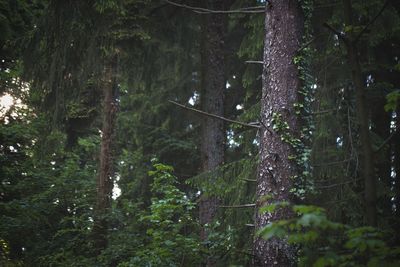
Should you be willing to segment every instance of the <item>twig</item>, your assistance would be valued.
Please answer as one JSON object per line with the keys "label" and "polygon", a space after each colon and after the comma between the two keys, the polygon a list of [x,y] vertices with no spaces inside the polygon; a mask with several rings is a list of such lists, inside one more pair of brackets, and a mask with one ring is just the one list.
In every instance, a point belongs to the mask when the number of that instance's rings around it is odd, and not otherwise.
{"label": "twig", "polygon": [[257,182],[257,180],[255,179],[247,179],[246,178],[242,179],[243,181],[250,182]]}
{"label": "twig", "polygon": [[326,4],[315,5],[314,8],[315,9],[322,8],[326,8],[333,7],[339,5],[339,2],[334,3]]}
{"label": "twig", "polygon": [[343,185],[348,184],[354,183],[354,182],[362,180],[363,179],[355,179],[355,180],[343,182],[342,183],[330,184],[332,185],[317,186],[314,188],[318,189],[327,189],[332,188]]}
{"label": "twig", "polygon": [[245,61],[246,64],[263,64],[263,61],[258,61],[248,60],[250,61]]}
{"label": "twig", "polygon": [[[355,40],[349,40],[352,41],[353,43],[357,43],[361,37],[375,21],[379,18],[390,2],[390,0],[386,0],[386,1],[382,7],[378,12],[367,24],[359,33],[354,39]],[[339,32],[339,31],[335,29],[327,23],[323,23],[323,27],[324,26],[337,35],[339,39],[341,39],[346,44],[348,44],[349,39],[347,38],[346,37],[343,32]]]}
{"label": "twig", "polygon": [[342,35],[345,35],[341,32],[340,32],[327,23],[325,23],[327,22],[323,23],[324,28],[325,27],[335,34],[340,38],[341,37],[345,37]]}
{"label": "twig", "polygon": [[255,207],[256,205],[255,203],[251,203],[251,204],[234,205],[221,205],[218,207],[223,208],[244,208]]}
{"label": "twig", "polygon": [[[353,197],[349,197],[351,198],[341,199],[328,201],[320,203],[319,205],[325,205],[335,203],[348,202],[346,201],[354,200],[354,198]],[[357,192],[353,195],[360,195],[364,193],[364,190]]]}
{"label": "twig", "polygon": [[398,133],[397,129],[393,132],[392,132],[390,136],[385,140],[384,141],[376,150],[374,150],[375,153],[379,152],[393,137]]}
{"label": "twig", "polygon": [[176,102],[171,100],[169,100],[167,101],[182,108],[195,112],[199,113],[203,115],[211,117],[222,120],[228,122],[233,123],[247,127],[255,128],[259,129],[260,128],[258,125],[246,123],[229,119],[226,118],[221,116],[205,112],[197,109],[191,108]]}
{"label": "twig", "polygon": [[313,115],[320,115],[332,112],[337,111],[337,109],[327,109],[329,110],[323,110],[310,113]]}
{"label": "twig", "polygon": [[346,43],[347,43],[347,39],[344,35],[344,33],[338,31],[331,26],[327,23],[325,23],[327,22],[323,23],[324,28],[325,27],[334,33],[334,34],[338,36],[338,38],[342,40]]}
{"label": "twig", "polygon": [[191,10],[192,11],[199,14],[220,14],[249,13],[253,14],[256,13],[262,13],[266,12],[264,11],[265,7],[263,6],[259,6],[242,8],[233,10],[213,10],[205,8],[191,6],[183,4],[180,4],[172,1],[166,0],[164,0],[166,3],[179,7]]}
{"label": "twig", "polygon": [[379,18],[390,2],[390,0],[386,0],[386,1],[382,7],[375,16],[375,17],[371,19],[368,23],[360,32],[356,37],[354,40],[354,43],[356,43],[358,42],[360,38],[373,23]]}
{"label": "twig", "polygon": [[311,166],[316,167],[327,166],[331,165],[335,165],[345,163],[350,161],[351,159],[350,157],[349,159],[345,159],[340,161],[330,162],[319,164],[314,164]]}
{"label": "twig", "polygon": [[264,128],[265,129],[270,133],[268,134],[272,135],[273,134],[271,130],[266,126],[262,120],[262,119],[259,115],[259,121],[260,123]]}
{"label": "twig", "polygon": [[316,40],[318,36],[315,36],[315,37],[303,44],[297,51],[298,52],[299,52],[305,49],[306,48]]}

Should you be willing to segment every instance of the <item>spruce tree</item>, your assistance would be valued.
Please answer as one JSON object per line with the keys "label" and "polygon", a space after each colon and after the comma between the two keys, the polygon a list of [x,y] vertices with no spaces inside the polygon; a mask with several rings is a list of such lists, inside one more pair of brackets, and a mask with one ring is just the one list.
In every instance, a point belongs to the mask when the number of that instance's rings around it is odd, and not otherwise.
{"label": "spruce tree", "polygon": [[[277,1],[268,1],[266,5],[265,16],[264,62],[262,95],[261,102],[261,114],[262,126],[260,136],[260,160],[258,168],[257,186],[256,193],[258,207],[277,202],[292,202],[291,193],[293,181],[299,174],[295,161],[289,159],[295,152],[293,147],[297,142],[299,134],[299,119],[297,118],[294,105],[299,102],[299,92],[301,85],[299,77],[299,72],[295,64],[294,59],[301,43],[303,32],[303,16],[300,3],[294,0]],[[293,266],[296,261],[296,249],[284,239],[275,238],[267,240],[257,236],[254,243],[255,265],[260,266]],[[275,211],[263,213],[256,212],[255,227],[256,231],[275,221],[289,218],[293,216],[289,209],[279,209]]]}

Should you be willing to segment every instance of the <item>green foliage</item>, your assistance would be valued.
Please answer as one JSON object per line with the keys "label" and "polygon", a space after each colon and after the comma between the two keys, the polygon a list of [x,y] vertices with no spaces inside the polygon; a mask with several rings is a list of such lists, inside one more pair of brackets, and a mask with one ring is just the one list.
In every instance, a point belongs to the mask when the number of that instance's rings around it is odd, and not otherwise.
{"label": "green foliage", "polygon": [[[204,244],[203,254],[215,259],[226,264],[239,265],[245,265],[251,263],[251,257],[248,255],[252,245],[252,228],[248,226],[252,221],[255,211],[251,208],[229,208],[230,206],[240,205],[244,203],[254,203],[255,173],[258,160],[255,156],[254,158],[245,158],[240,160],[225,164],[211,171],[204,172],[189,179],[187,183],[196,189],[202,195],[206,195],[217,196],[221,201],[223,206],[227,204],[228,208],[219,208],[216,221],[206,226],[209,233],[208,239]],[[224,255],[223,259],[220,255]]]}
{"label": "green foliage", "polygon": [[237,245],[237,241],[239,232],[236,225],[232,226],[224,226],[219,220],[205,225],[205,230],[208,234],[207,239],[202,242],[202,257],[205,258],[206,257],[217,262],[221,260],[221,255],[224,255],[225,261],[228,262],[233,262],[240,263],[244,261],[243,257],[241,260],[235,259],[236,254],[240,251]]}
{"label": "green foliage", "polygon": [[0,262],[1,266],[8,267],[16,267],[23,266],[22,263],[22,262],[16,260],[12,260],[9,258],[10,250],[9,244],[4,240],[5,239],[0,238]]}
{"label": "green foliage", "polygon": [[387,103],[384,108],[385,108],[385,111],[395,111],[398,109],[400,100],[400,90],[396,90],[390,93],[386,96],[387,102]]}
{"label": "green foliage", "polygon": [[253,158],[243,159],[239,161],[229,163],[221,166],[211,171],[205,172],[193,177],[186,182],[201,191],[206,195],[217,196],[223,198],[234,198],[231,200],[241,201],[240,197],[246,197],[246,193],[242,196],[243,190],[246,191],[246,188],[249,184],[247,180],[252,180],[255,176],[255,170],[257,162],[257,159]]}
{"label": "green foliage", "polygon": [[147,226],[146,231],[145,243],[138,247],[134,257],[118,266],[169,266],[194,265],[200,263],[200,245],[196,234],[197,224],[192,215],[194,205],[185,194],[176,187],[177,182],[176,177],[172,175],[173,168],[156,162],[154,165],[155,170],[150,171],[149,174],[154,179],[151,187],[152,198],[148,213],[144,213],[140,216],[139,221]]}
{"label": "green foliage", "polygon": [[117,11],[118,11],[119,8],[122,1],[116,0],[96,0],[94,4],[95,9],[100,13],[104,13],[108,11],[110,12]]}
{"label": "green foliage", "polygon": [[44,129],[43,124],[44,118],[36,116],[28,108],[15,106],[12,110],[20,115],[7,117],[7,123],[2,123],[0,129],[1,150],[0,157],[1,196],[0,209],[0,234],[8,248],[7,254],[9,259],[6,266],[21,266],[27,264],[46,266],[76,266],[83,262],[90,262],[91,243],[87,242],[92,224],[91,220],[95,189],[94,181],[96,166],[95,161],[92,156],[97,150],[99,140],[97,136],[93,136],[80,140],[74,151],[65,151],[65,144],[66,136],[62,132],[56,131],[42,135]]}
{"label": "green foliage", "polygon": [[[393,247],[388,240],[391,236],[390,232],[383,231],[372,227],[353,227],[343,224],[334,222],[328,219],[325,210],[317,206],[301,205],[296,205],[291,208],[296,215],[293,219],[281,220],[270,223],[257,233],[265,239],[276,238],[285,238],[290,243],[299,248],[299,266],[393,266],[397,266],[400,262],[400,247]],[[263,207],[259,212],[271,212],[277,208],[287,207],[287,204],[276,203],[275,205]]]}

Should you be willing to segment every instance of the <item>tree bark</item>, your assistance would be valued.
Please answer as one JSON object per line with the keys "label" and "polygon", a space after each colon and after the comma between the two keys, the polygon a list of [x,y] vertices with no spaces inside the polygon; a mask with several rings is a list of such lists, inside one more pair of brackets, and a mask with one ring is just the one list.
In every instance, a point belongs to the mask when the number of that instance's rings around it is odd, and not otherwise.
{"label": "tree bark", "polygon": [[[350,33],[345,43],[347,50],[347,58],[351,72],[351,76],[355,90],[356,105],[361,143],[362,159],[361,171],[364,182],[365,191],[364,195],[365,201],[365,220],[368,225],[373,226],[377,226],[377,213],[376,202],[377,198],[376,185],[376,180],[374,170],[373,152],[370,135],[368,111],[366,107],[366,99],[365,84],[361,69],[357,46],[351,33]],[[352,11],[352,7],[351,0],[343,0],[344,8],[345,22],[346,26],[353,26]]]}
{"label": "tree bark", "polygon": [[103,94],[103,117],[101,134],[101,142],[99,170],[97,180],[97,187],[96,206],[93,230],[95,248],[99,254],[107,245],[107,229],[108,225],[106,216],[111,206],[111,201],[113,185],[113,162],[112,158],[113,142],[113,136],[114,132],[117,107],[115,96],[116,82],[116,56],[113,56],[111,60],[106,60],[102,75],[101,83]]}
{"label": "tree bark", "polygon": [[[293,105],[299,101],[298,92],[301,86],[298,69],[294,62],[294,58],[300,46],[303,34],[304,20],[299,1],[295,0],[269,0],[266,5],[264,58],[262,96],[261,103],[261,116],[263,124],[269,129],[261,128],[260,159],[258,173],[256,194],[258,207],[281,201],[291,201],[290,192],[292,185],[292,180],[298,173],[295,162],[289,159],[289,155],[294,155],[293,147],[281,139],[281,133],[273,129],[274,122],[273,117],[279,115],[281,121],[288,123],[290,135],[296,138],[299,127],[299,122]],[[295,266],[296,250],[284,239],[275,239],[265,240],[257,236],[254,243],[255,266]],[[291,217],[292,213],[287,209],[280,209],[272,213],[261,214],[257,212],[255,220],[255,227],[256,231],[274,221]]]}
{"label": "tree bark", "polygon": [[[395,205],[395,214],[399,222],[397,223],[398,227],[395,229],[398,229],[396,235],[397,233],[397,244],[400,244],[400,132],[396,134],[396,136],[393,141],[394,159],[394,170],[396,175],[395,176],[395,189],[394,187],[395,199],[394,203]],[[397,107],[396,114],[396,130],[400,131],[400,107]]]}
{"label": "tree bark", "polygon": [[[225,30],[224,15],[218,14],[208,14],[202,16],[201,68],[201,109],[206,112],[220,116],[224,116],[224,100],[225,80],[224,53],[224,40]],[[224,142],[225,138],[224,123],[222,120],[204,116],[201,128],[201,150],[202,172],[214,170],[224,162]],[[199,217],[202,228],[201,233],[201,240],[206,241],[208,234],[204,226],[212,222],[217,212],[218,200],[216,196],[209,195],[206,194],[201,197],[199,205]],[[216,1],[206,0],[205,3],[206,8],[217,10],[224,10],[224,1],[220,0]],[[212,261],[208,259],[207,264],[209,267],[213,265]]]}
{"label": "tree bark", "polygon": [[[384,96],[379,95],[374,101],[370,102],[372,106],[370,114],[371,114],[371,131],[378,135],[381,139],[383,141],[390,137],[391,114],[385,111],[384,106],[386,104],[386,100]],[[392,162],[392,152],[390,146],[392,142],[389,142],[388,149],[385,147],[379,151],[374,155],[375,159],[374,161],[375,163],[377,179],[389,190],[392,186],[393,180],[391,176]],[[391,216],[393,212],[392,209],[393,204],[392,203],[391,196],[388,194],[384,194],[380,196],[380,197],[377,205],[381,207],[383,216],[387,217]]]}

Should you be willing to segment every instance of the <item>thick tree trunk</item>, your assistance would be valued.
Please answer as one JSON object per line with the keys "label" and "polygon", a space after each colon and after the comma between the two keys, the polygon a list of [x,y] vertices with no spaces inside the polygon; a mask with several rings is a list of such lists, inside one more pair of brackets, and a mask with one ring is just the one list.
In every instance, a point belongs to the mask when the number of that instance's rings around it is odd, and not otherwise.
{"label": "thick tree trunk", "polygon": [[[298,69],[294,62],[294,58],[300,46],[303,32],[304,22],[303,16],[299,1],[295,0],[269,0],[266,5],[264,62],[262,96],[261,103],[261,116],[263,124],[269,129],[261,128],[260,157],[256,194],[258,207],[281,201],[290,201],[290,191],[292,187],[292,180],[297,174],[295,161],[289,159],[289,155],[294,155],[293,147],[281,139],[282,132],[273,127],[279,120],[288,124],[289,128],[283,131],[289,131],[292,137],[298,136],[299,122],[293,105],[299,101],[298,92],[301,86]],[[267,241],[258,237],[254,243],[255,266],[291,266],[295,264],[296,250],[283,239],[271,239]],[[256,231],[274,221],[287,218],[293,216],[288,209],[281,209],[272,213],[256,214],[255,227]]]}
{"label": "thick tree trunk", "polygon": [[101,84],[103,92],[103,115],[101,143],[100,160],[97,184],[97,193],[96,206],[93,230],[95,246],[98,253],[107,246],[107,219],[105,218],[111,205],[111,201],[113,184],[112,178],[113,174],[112,159],[113,136],[115,125],[115,120],[117,108],[115,99],[116,79],[116,56],[105,64],[102,76]]}
{"label": "thick tree trunk", "polygon": [[[355,90],[356,105],[361,143],[362,159],[361,171],[364,182],[365,190],[364,196],[365,198],[365,219],[367,224],[371,226],[377,226],[377,214],[376,201],[377,197],[376,186],[376,179],[374,171],[374,167],[373,154],[370,135],[368,111],[366,105],[365,79],[363,78],[357,48],[352,36],[350,35],[347,40],[346,44],[347,52],[347,58],[351,71],[351,75]],[[351,0],[343,0],[344,8],[345,22],[346,26],[353,26],[352,11],[352,7]]]}
{"label": "thick tree trunk", "polygon": [[[225,73],[224,62],[224,40],[225,30],[224,15],[218,14],[203,15],[201,53],[201,106],[203,111],[223,117],[224,107]],[[224,125],[224,121],[208,117],[203,117],[201,132],[201,148],[202,172],[214,170],[224,162],[224,142],[225,138]],[[202,241],[207,239],[207,232],[204,227],[204,225],[212,222],[216,214],[218,203],[218,197],[202,195],[199,205],[199,215],[200,223],[202,226],[201,237]],[[210,9],[220,10],[224,10],[224,0],[213,1],[205,0],[206,7]],[[212,265],[209,259],[207,265]]]}

